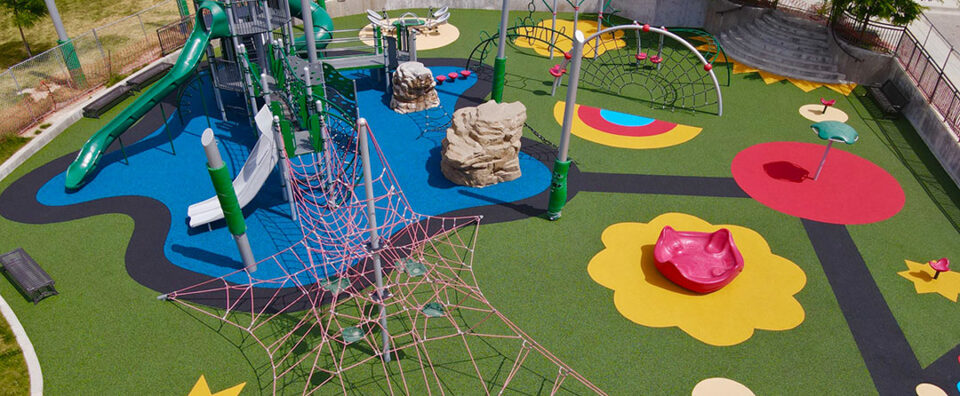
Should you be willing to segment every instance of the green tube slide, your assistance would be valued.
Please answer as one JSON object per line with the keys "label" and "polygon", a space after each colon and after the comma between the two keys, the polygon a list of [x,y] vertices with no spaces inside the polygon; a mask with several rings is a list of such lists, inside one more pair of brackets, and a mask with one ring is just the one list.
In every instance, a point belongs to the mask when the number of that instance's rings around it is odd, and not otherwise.
{"label": "green tube slide", "polygon": [[[330,31],[334,30],[333,20],[323,7],[314,2],[310,2],[310,10],[314,26],[314,34],[317,48],[326,48],[326,41],[332,38]],[[301,18],[303,14],[302,6],[300,0],[288,0],[291,16]],[[306,51],[306,36],[296,37],[294,43],[295,49],[299,52]]]}
{"label": "green tube slide", "polygon": [[[116,139],[165,97],[187,81],[199,63],[210,40],[214,38],[229,36],[229,24],[225,11],[217,2],[205,1],[198,8],[193,31],[187,40],[179,57],[171,70],[160,80],[141,95],[131,104],[122,110],[120,114],[111,120],[91,137],[81,149],[77,157],[69,166],[66,173],[65,185],[67,189],[76,189],[81,187],[93,172],[103,154],[112,143]],[[203,16],[203,10],[209,11],[211,26],[206,26]]]}

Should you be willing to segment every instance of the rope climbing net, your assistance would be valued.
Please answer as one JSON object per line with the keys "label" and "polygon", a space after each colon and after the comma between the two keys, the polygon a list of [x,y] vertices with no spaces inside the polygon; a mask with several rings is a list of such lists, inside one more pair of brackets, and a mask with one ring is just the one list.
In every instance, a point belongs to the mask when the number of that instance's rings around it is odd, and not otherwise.
{"label": "rope climbing net", "polygon": [[[348,119],[327,114],[324,130],[329,142],[324,151],[285,159],[303,240],[259,262],[257,272],[242,270],[164,295],[166,299],[238,331],[242,338],[264,350],[270,363],[255,367],[258,376],[271,378],[260,391],[276,393],[337,393],[416,394],[534,392],[604,393],[537,343],[491,305],[478,286],[472,265],[480,217],[439,217],[420,215],[411,209],[374,137],[370,138],[373,194],[369,202],[365,193],[356,127]],[[375,260],[382,262],[384,290],[381,295],[375,287]],[[382,238],[379,249],[372,249],[368,232],[373,222]],[[256,276],[272,265],[284,275],[262,280]],[[372,200],[377,222],[369,221],[366,211]]]}

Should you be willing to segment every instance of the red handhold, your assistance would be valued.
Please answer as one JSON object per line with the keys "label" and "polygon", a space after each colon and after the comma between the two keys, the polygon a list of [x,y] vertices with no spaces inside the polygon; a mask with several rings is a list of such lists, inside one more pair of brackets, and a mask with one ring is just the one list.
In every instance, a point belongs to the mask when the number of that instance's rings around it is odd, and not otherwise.
{"label": "red handhold", "polygon": [[645,32],[649,32],[650,28],[650,25],[648,24],[644,24],[642,27],[642,31]]}
{"label": "red handhold", "polygon": [[709,72],[713,68],[712,64],[707,63],[706,65],[705,63],[703,67],[705,71]]}
{"label": "red handhold", "polygon": [[572,54],[569,52],[564,52],[564,58],[568,60],[572,58]]}
{"label": "red handhold", "polygon": [[661,63],[663,59],[661,57],[657,56],[652,56],[651,58],[650,56],[650,61],[655,64],[657,64]]}
{"label": "red handhold", "polygon": [[443,75],[438,75],[440,76],[436,76],[436,78],[437,82],[442,84],[446,79],[447,77]]}

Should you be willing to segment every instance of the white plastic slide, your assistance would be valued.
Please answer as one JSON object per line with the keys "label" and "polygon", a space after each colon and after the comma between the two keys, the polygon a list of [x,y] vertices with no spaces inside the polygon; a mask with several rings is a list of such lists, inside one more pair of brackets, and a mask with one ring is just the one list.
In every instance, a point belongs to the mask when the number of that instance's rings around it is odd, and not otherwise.
{"label": "white plastic slide", "polygon": [[[272,171],[278,160],[278,154],[272,128],[273,116],[268,107],[264,105],[255,117],[255,122],[260,135],[258,140],[240,171],[234,180],[233,185],[241,208],[246,206],[257,194]],[[189,206],[188,213],[190,227],[197,227],[223,218],[224,216],[217,197],[216,196]]]}

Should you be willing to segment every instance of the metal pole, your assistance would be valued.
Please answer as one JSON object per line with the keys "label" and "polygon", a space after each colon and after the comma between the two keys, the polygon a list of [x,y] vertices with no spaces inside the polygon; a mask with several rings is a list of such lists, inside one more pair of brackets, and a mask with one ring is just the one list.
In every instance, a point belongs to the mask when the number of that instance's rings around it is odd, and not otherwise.
{"label": "metal pole", "polygon": [[137,14],[137,17],[143,33],[144,35],[145,40],[149,39],[149,36],[146,29],[141,17],[140,14]]}
{"label": "metal pole", "polygon": [[550,48],[550,59],[552,60],[554,56],[554,51],[556,40],[556,32],[557,10],[557,0],[553,0],[552,16]]}
{"label": "metal pole", "polygon": [[242,63],[242,74],[245,82],[246,90],[245,94],[249,97],[250,110],[248,111],[250,125],[255,125],[254,116],[257,110],[256,99],[251,75],[252,69],[247,61],[246,50],[245,46],[242,43],[239,48],[240,54],[239,59]]}
{"label": "metal pole", "polygon": [[834,140],[828,140],[828,144],[819,165],[817,170],[813,179],[816,181],[818,178],[822,170],[826,160],[827,156],[828,153],[832,145],[833,141]]}
{"label": "metal pole", "polygon": [[219,85],[218,80],[216,63],[214,60],[214,52],[211,45],[206,46],[206,52],[209,65],[215,99],[220,114],[223,121],[228,121],[225,112],[225,108],[222,101],[222,97],[218,87]]}
{"label": "metal pole", "polygon": [[291,172],[289,163],[285,158],[284,142],[282,136],[279,117],[275,115],[273,121],[278,150],[280,151],[279,158],[283,172],[282,181],[285,187],[285,195],[289,203],[291,214],[291,218],[293,221],[297,221],[297,214],[293,191],[292,181],[290,174]]}
{"label": "metal pole", "polygon": [[408,51],[410,55],[410,61],[417,62],[416,34],[416,29],[407,29],[407,33]]}
{"label": "metal pole", "polygon": [[167,135],[170,144],[173,155],[176,155],[175,147],[173,142],[173,138],[168,126],[167,119],[163,106],[162,102],[157,105],[160,109],[164,126],[164,129]]}
{"label": "metal pole", "polygon": [[105,52],[103,49],[102,44],[100,41],[95,29],[96,28],[92,29],[92,34],[98,47],[99,51],[106,62],[107,57]]}
{"label": "metal pole", "polygon": [[[229,181],[229,171],[226,170],[226,166],[222,160],[212,129],[206,128],[201,137],[201,141],[207,160],[207,165],[212,177],[217,171],[222,172],[226,171],[227,180],[222,185],[214,177],[214,186],[230,230],[238,249],[245,268],[252,272],[257,270],[256,264],[249,241],[246,234],[242,215],[232,185]],[[227,189],[230,193],[226,194],[221,189]],[[228,210],[225,206],[236,210],[235,212]],[[232,202],[226,201],[232,198]]]}
{"label": "metal pole", "polygon": [[568,157],[569,144],[577,93],[585,39],[583,33],[577,29],[574,36],[572,51],[572,58],[570,64],[564,117],[557,160],[555,161],[551,183],[550,196],[548,204],[548,216],[550,220],[556,220],[560,218],[562,209],[566,202],[567,196],[567,175],[570,164]]}
{"label": "metal pole", "polygon": [[317,55],[314,31],[314,24],[311,11],[311,0],[301,0],[301,18],[303,22],[303,28],[306,39],[307,52],[308,56],[308,61],[312,64],[317,62]]}
{"label": "metal pole", "polygon": [[502,3],[498,48],[497,56],[495,60],[493,81],[492,94],[492,99],[501,104],[505,82],[506,64],[506,60],[505,51],[507,34],[506,33],[508,22],[508,4],[509,0],[503,0]]}
{"label": "metal pole", "polygon": [[368,124],[364,118],[359,118],[358,123],[358,130],[363,170],[364,186],[365,190],[369,236],[370,236],[370,248],[374,266],[376,290],[376,295],[380,305],[380,324],[382,328],[383,358],[386,362],[391,361],[389,332],[387,326],[386,307],[379,251],[380,247],[375,208],[368,138]]}
{"label": "metal pole", "polygon": [[65,30],[62,20],[55,3],[55,0],[44,0],[50,16],[52,20],[59,40],[64,42],[70,39],[69,38]]}
{"label": "metal pole", "polygon": [[[603,29],[602,21],[603,19],[603,13],[605,6],[605,0],[599,0],[598,7],[597,33]],[[598,57],[598,49],[600,42],[600,35],[598,34],[594,42],[594,58]]]}

